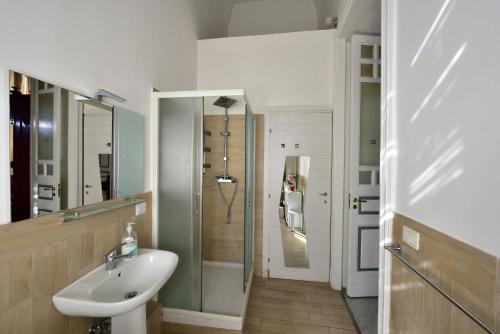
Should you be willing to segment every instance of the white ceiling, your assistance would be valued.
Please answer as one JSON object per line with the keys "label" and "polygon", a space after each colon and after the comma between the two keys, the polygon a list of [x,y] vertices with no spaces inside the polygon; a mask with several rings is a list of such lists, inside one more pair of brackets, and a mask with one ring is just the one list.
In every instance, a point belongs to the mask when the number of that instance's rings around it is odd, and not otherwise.
{"label": "white ceiling", "polygon": [[[376,34],[380,34],[380,4],[381,0],[311,0],[316,14],[316,23],[317,29],[327,29],[325,21],[326,17],[338,17],[341,36],[346,38],[355,33]],[[228,28],[234,6],[239,4],[253,2],[271,2],[276,0],[199,0],[200,8],[200,39],[219,38],[228,36]],[[282,17],[287,17],[287,7],[283,6]],[[291,31],[296,31],[301,28],[293,29],[288,21],[287,28]]]}
{"label": "white ceiling", "polygon": [[[231,18],[231,14],[234,6],[239,4],[259,1],[264,2],[271,2],[275,0],[200,0],[200,39],[204,39],[226,37],[228,36],[228,26]],[[325,22],[326,17],[330,16],[335,17],[338,0],[313,0],[314,8],[317,14],[317,22],[315,22],[319,29],[327,28]],[[287,15],[287,8],[283,7],[282,15],[286,17]],[[293,29],[290,31],[297,31],[297,29]]]}
{"label": "white ceiling", "polygon": [[338,33],[341,38],[348,38],[354,34],[380,35],[381,31],[381,0],[344,0],[343,8],[340,11]]}

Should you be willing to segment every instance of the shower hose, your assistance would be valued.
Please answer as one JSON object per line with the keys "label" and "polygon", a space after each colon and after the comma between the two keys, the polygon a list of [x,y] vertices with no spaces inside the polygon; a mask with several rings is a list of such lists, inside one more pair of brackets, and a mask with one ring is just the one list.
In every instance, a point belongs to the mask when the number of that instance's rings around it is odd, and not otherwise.
{"label": "shower hose", "polygon": [[229,224],[231,223],[231,208],[233,204],[237,191],[239,182],[236,178],[235,184],[235,188],[232,197],[230,201],[227,200],[223,193],[221,183],[217,182],[218,188],[222,198],[225,204],[226,210],[226,223]]}

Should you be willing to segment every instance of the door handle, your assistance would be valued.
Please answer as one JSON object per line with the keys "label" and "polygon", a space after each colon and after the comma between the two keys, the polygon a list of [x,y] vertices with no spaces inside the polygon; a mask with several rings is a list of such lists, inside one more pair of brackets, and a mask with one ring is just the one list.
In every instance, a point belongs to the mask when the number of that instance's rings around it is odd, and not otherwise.
{"label": "door handle", "polygon": [[83,186],[86,188],[92,188],[92,186],[87,184],[88,185]]}
{"label": "door handle", "polygon": [[322,193],[320,193],[319,196],[326,196],[324,197],[328,196],[328,193],[326,192]]}

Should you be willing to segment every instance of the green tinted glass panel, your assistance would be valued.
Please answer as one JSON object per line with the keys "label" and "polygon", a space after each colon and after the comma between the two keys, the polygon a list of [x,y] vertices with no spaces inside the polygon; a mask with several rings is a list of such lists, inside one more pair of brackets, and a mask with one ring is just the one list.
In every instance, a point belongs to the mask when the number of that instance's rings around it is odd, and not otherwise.
{"label": "green tinted glass panel", "polygon": [[362,166],[379,166],[380,154],[380,83],[361,83],[361,91],[360,126],[360,151],[359,164]]}
{"label": "green tinted glass panel", "polygon": [[120,108],[114,108],[113,114],[114,118],[114,124],[115,164],[115,186],[117,197],[132,195],[144,192],[144,116],[140,114]]}
{"label": "green tinted glass panel", "polygon": [[361,64],[361,76],[364,77],[373,77],[373,64]]}
{"label": "green tinted glass panel", "polygon": [[361,58],[363,58],[368,59],[373,58],[374,55],[373,50],[373,46],[371,45],[361,45]]}
{"label": "green tinted glass panel", "polygon": [[159,293],[159,299],[163,307],[174,308],[197,311],[201,311],[201,221],[199,215],[200,202],[194,194],[200,193],[199,181],[201,178],[197,173],[201,172],[200,164],[202,147],[200,137],[196,132],[201,132],[201,116],[203,98],[173,98],[171,99],[161,99],[159,103],[159,153],[158,214],[158,243],[160,249],[167,250],[174,252],[179,256],[179,262],[175,272]]}

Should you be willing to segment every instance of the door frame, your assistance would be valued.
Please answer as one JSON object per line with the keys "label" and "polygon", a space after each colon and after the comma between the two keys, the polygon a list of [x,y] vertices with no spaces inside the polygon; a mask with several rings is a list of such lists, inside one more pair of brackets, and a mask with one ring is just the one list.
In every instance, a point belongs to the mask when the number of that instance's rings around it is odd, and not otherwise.
{"label": "door frame", "polygon": [[[263,229],[262,234],[263,238],[262,261],[262,272],[264,277],[269,277],[269,228],[268,215],[270,211],[268,197],[269,199],[269,170],[270,158],[269,154],[270,136],[270,116],[271,112],[323,111],[332,112],[332,159],[331,163],[332,169],[332,182],[330,208],[330,229],[331,233],[330,240],[330,269],[329,267],[330,277],[329,279],[331,287],[340,290],[340,280],[336,280],[334,276],[342,276],[340,275],[333,275],[333,271],[332,262],[335,258],[332,252],[333,248],[332,245],[333,241],[338,239],[333,237],[334,225],[334,218],[337,214],[333,211],[339,206],[335,204],[341,199],[334,195],[339,193],[343,194],[343,170],[335,168],[340,162],[335,163],[335,145],[337,138],[335,131],[337,126],[335,109],[333,105],[297,105],[293,106],[267,106],[263,107],[264,119],[265,126],[264,133],[264,156],[263,191],[262,195],[263,201]],[[343,166],[343,155],[338,158],[342,160],[341,166]]]}
{"label": "door frame", "polygon": [[381,67],[381,148],[380,175],[380,213],[379,220],[380,229],[379,268],[378,333],[389,333],[390,309],[390,287],[391,255],[384,249],[385,245],[392,242],[392,223],[395,197],[397,148],[397,115],[396,100],[397,96],[395,90],[397,66],[396,48],[397,25],[395,19],[397,12],[397,0],[382,0],[381,21],[381,44],[382,48]]}
{"label": "door frame", "polygon": [[[382,83],[378,73],[378,66],[373,66],[373,72],[372,77],[364,77],[361,73],[361,64],[373,64],[362,60],[360,55],[362,45],[381,46],[380,36],[355,34],[351,36],[350,55],[350,78],[349,82],[350,88],[349,125],[349,145],[346,149],[349,157],[347,162],[349,166],[346,177],[348,181],[347,193],[348,197],[346,209],[346,220],[345,224],[347,241],[345,259],[346,263],[347,279],[345,283],[346,294],[353,297],[372,296],[379,292],[375,280],[379,275],[372,271],[378,271],[378,268],[360,268],[361,231],[369,229],[379,229],[379,226],[371,226],[367,228],[359,225],[359,221],[369,217],[358,215],[352,208],[351,198],[379,199],[380,204],[380,183],[376,185],[378,191],[371,185],[360,185],[358,180],[361,167],[359,161],[360,139],[360,129],[359,125],[361,112],[361,83]],[[369,61],[379,61],[378,54],[376,52],[374,58]],[[370,171],[376,170],[380,171],[380,158],[378,167],[373,167]],[[368,224],[376,224],[376,217],[373,217],[373,223]],[[352,219],[357,216],[357,222]],[[356,284],[354,282],[364,282]],[[366,214],[374,214],[374,212]]]}

